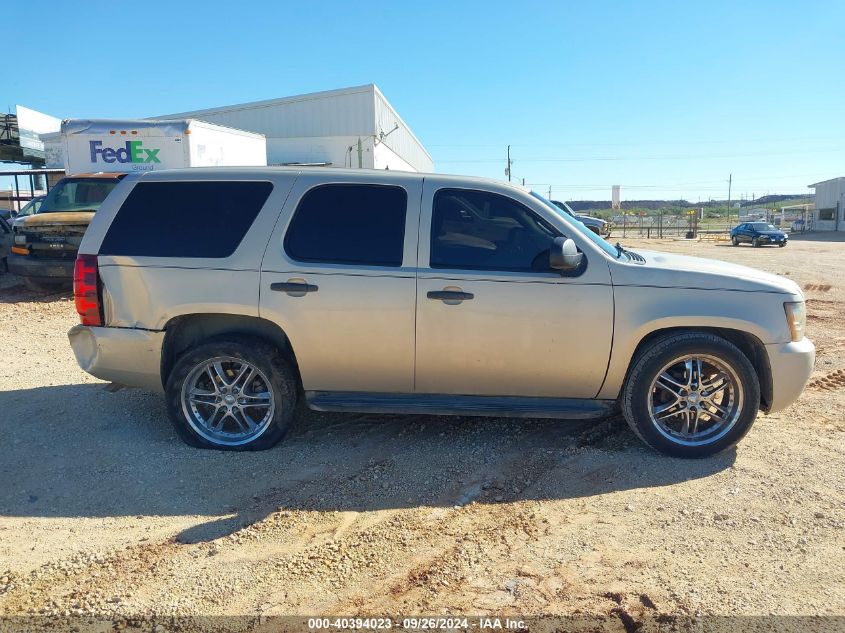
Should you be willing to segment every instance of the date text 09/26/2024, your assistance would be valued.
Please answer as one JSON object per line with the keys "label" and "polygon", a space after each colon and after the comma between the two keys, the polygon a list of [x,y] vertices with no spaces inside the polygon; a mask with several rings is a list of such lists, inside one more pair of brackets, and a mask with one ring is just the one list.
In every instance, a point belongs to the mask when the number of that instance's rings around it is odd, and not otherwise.
{"label": "date text 09/26/2024", "polygon": [[409,617],[403,618],[377,617],[363,618],[359,617],[339,618],[309,618],[307,622],[308,629],[313,631],[326,630],[388,630],[392,629],[424,631],[431,630],[520,630],[525,628],[524,620],[517,618],[480,617],[476,618],[456,617]]}

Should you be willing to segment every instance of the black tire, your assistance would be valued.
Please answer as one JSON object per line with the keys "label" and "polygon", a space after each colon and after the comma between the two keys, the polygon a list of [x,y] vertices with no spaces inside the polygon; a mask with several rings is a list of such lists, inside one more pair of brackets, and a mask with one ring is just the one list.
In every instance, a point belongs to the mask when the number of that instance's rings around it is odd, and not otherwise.
{"label": "black tire", "polygon": [[[656,341],[635,358],[623,389],[622,406],[624,417],[636,435],[651,448],[668,455],[684,458],[703,458],[723,451],[733,446],[742,439],[751,427],[757,415],[760,402],[760,389],[758,377],[751,363],[739,348],[721,337],[707,333],[690,332],[666,336]],[[712,356],[731,367],[736,374],[743,388],[743,401],[737,418],[728,432],[711,443],[694,445],[685,445],[671,440],[658,429],[649,412],[650,388],[658,372],[668,363],[687,354],[704,354]]]}
{"label": "black tire", "polygon": [[786,246],[786,242],[782,242],[777,245],[781,248]]}
{"label": "black tire", "polygon": [[[270,448],[279,442],[287,432],[297,404],[299,389],[293,364],[274,346],[262,340],[249,337],[227,337],[211,340],[186,351],[178,358],[167,380],[166,391],[168,413],[177,433],[183,441],[192,446],[207,449],[239,451],[256,451]],[[242,444],[221,444],[200,433],[192,424],[182,407],[182,391],[185,381],[197,366],[215,357],[228,357],[245,361],[259,370],[268,380],[268,387],[273,399],[274,407],[269,423],[260,435]]]}
{"label": "black tire", "polygon": [[732,242],[733,246],[739,246],[739,241],[737,237],[735,236],[733,237],[732,238]]}

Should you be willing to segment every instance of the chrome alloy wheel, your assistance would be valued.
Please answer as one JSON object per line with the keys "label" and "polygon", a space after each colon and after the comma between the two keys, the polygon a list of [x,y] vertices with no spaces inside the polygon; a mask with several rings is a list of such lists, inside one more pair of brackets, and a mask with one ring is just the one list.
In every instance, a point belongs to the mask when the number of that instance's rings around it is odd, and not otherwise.
{"label": "chrome alloy wheel", "polygon": [[665,365],[650,384],[648,408],[652,423],[659,432],[672,442],[689,446],[705,445],[715,442],[729,432],[741,415],[743,403],[744,390],[735,370],[725,362],[711,355],[684,355]]}
{"label": "chrome alloy wheel", "polygon": [[255,440],[265,432],[273,418],[275,404],[269,380],[260,369],[243,360],[231,357],[216,357],[203,362],[194,367],[184,381],[181,392],[182,410],[188,422],[197,433],[208,441],[218,445],[236,446]]}

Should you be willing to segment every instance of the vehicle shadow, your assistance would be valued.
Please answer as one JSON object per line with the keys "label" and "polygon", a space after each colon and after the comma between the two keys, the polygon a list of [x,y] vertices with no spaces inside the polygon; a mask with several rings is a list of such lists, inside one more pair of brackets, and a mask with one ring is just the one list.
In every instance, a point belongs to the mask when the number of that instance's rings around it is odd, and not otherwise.
{"label": "vehicle shadow", "polygon": [[280,510],[355,511],[502,502],[589,497],[614,491],[671,485],[712,475],[730,467],[736,457],[732,450],[707,460],[680,460],[663,457],[641,446],[618,418],[596,422],[315,413],[301,406],[289,435],[280,445],[268,451],[236,453],[193,449],[180,442],[170,426],[161,395],[129,390],[109,394],[101,384],[79,384],[0,392],[0,434],[5,440],[0,466],[0,517],[77,517],[197,515],[216,518],[180,533],[178,541],[195,542],[222,537]]}
{"label": "vehicle shadow", "polygon": [[35,303],[44,303],[73,298],[72,289],[69,284],[41,291],[30,290],[25,285],[21,277],[8,274],[0,275],[0,304]]}

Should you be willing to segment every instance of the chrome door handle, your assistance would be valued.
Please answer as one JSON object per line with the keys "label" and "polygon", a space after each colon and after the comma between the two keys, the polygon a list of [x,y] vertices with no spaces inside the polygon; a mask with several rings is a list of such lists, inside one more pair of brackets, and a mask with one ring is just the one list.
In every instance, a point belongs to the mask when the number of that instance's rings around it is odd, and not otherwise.
{"label": "chrome door handle", "polygon": [[427,298],[435,300],[450,301],[459,301],[470,300],[474,298],[474,294],[462,291],[446,290],[439,291],[431,291],[427,292]]}
{"label": "chrome door handle", "polygon": [[287,282],[281,282],[271,283],[270,289],[274,291],[284,292],[298,296],[301,296],[307,293],[315,292],[318,290],[318,286],[304,282],[294,281]]}

